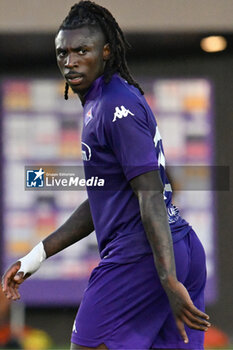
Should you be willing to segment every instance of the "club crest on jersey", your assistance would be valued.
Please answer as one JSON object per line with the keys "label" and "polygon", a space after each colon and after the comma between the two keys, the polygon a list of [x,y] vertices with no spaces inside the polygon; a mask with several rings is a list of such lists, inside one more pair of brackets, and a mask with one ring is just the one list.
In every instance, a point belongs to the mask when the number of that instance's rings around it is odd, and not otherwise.
{"label": "club crest on jersey", "polygon": [[119,106],[115,107],[115,111],[113,120],[111,121],[114,122],[115,122],[117,118],[122,119],[123,117],[127,117],[130,113],[130,115],[134,116],[134,115],[131,111],[127,109],[124,106],[118,107]]}
{"label": "club crest on jersey", "polygon": [[84,120],[85,127],[93,118],[92,111],[92,107],[86,114]]}
{"label": "club crest on jersey", "polygon": [[86,143],[82,142],[81,141],[82,147],[82,159],[85,161],[90,161],[91,157],[91,150],[90,145],[89,147]]}

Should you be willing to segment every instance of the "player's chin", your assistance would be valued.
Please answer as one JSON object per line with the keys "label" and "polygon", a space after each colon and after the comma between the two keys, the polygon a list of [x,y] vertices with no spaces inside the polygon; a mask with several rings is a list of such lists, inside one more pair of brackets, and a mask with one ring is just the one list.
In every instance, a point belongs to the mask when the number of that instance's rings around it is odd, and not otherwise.
{"label": "player's chin", "polygon": [[82,85],[84,84],[69,84],[69,86],[73,92],[77,94],[78,93],[82,92],[85,88],[86,87]]}

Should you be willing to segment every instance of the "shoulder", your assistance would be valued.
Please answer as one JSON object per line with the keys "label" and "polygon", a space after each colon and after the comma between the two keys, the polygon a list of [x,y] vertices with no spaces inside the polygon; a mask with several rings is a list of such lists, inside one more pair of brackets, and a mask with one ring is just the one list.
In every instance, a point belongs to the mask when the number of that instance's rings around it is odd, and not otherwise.
{"label": "shoulder", "polygon": [[105,84],[102,91],[101,106],[102,111],[104,111],[105,118],[110,119],[113,121],[116,116],[125,116],[125,114],[131,114],[138,115],[146,112],[145,103],[146,103],[144,98],[141,94],[137,88],[129,84],[122,78],[115,74],[108,84]]}

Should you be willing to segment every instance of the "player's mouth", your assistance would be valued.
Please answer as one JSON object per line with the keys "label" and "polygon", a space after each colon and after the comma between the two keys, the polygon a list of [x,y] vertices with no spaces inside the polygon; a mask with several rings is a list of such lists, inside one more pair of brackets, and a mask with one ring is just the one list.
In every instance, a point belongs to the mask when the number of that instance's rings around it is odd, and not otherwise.
{"label": "player's mouth", "polygon": [[82,81],[84,77],[83,74],[80,73],[78,74],[69,73],[65,75],[65,77],[67,81],[69,84],[70,85],[77,85],[81,84]]}

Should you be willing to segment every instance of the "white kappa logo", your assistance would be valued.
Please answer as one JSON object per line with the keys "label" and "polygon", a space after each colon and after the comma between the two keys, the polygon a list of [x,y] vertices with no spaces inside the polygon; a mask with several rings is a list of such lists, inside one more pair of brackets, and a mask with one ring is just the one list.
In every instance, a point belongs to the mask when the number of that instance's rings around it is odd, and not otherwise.
{"label": "white kappa logo", "polygon": [[127,109],[123,106],[122,105],[119,109],[119,107],[115,107],[115,111],[113,120],[111,121],[114,122],[115,122],[117,118],[122,119],[123,117],[127,117],[128,115],[129,114],[133,116],[135,115],[131,112],[131,111]]}

